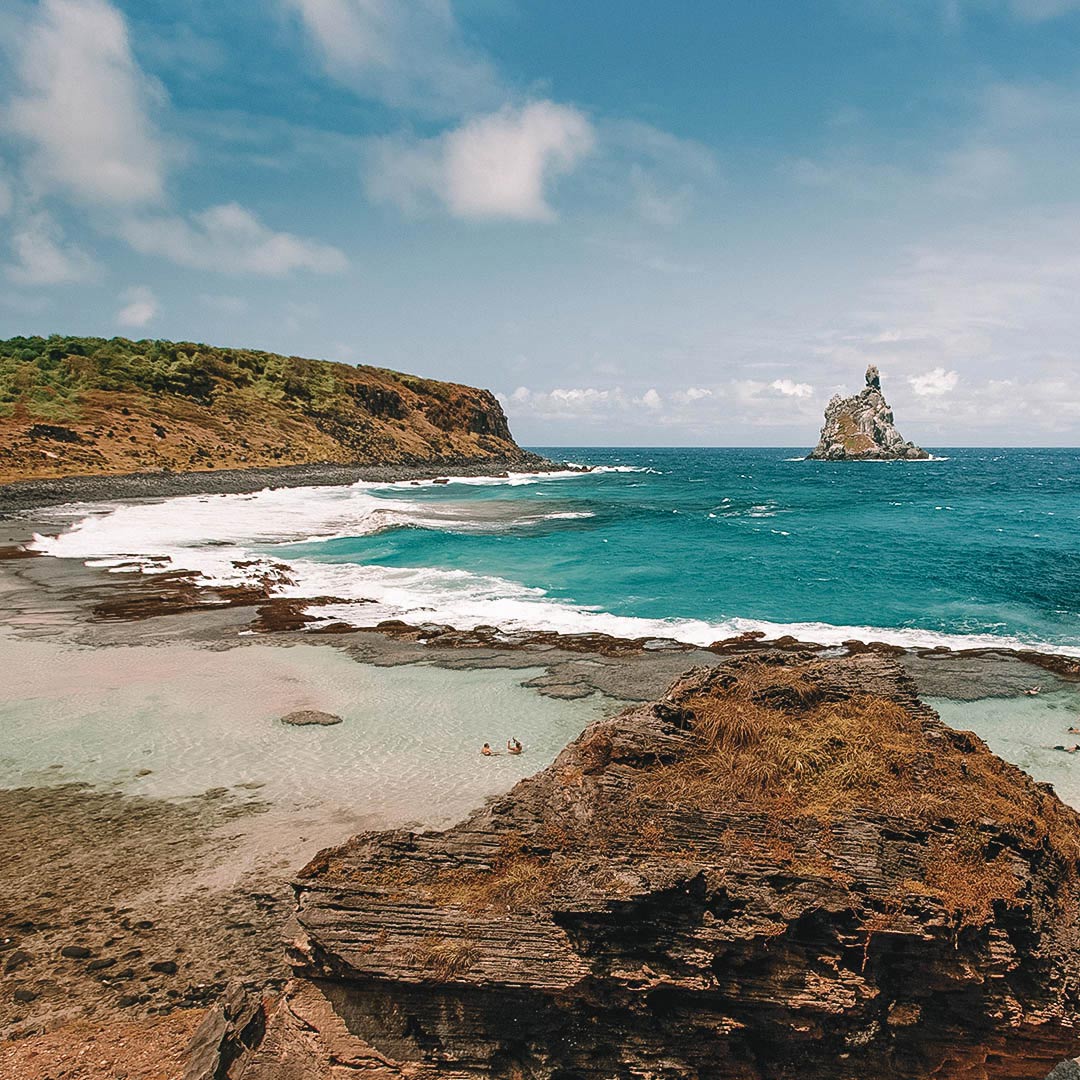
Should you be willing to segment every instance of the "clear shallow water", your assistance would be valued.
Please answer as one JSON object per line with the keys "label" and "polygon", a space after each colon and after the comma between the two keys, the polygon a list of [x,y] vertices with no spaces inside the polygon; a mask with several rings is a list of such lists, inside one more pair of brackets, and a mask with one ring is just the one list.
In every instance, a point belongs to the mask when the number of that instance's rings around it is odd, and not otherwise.
{"label": "clear shallow water", "polygon": [[[0,705],[0,788],[79,781],[149,796],[182,797],[247,784],[278,807],[340,806],[380,827],[410,823],[447,824],[546,764],[603,709],[597,701],[553,701],[519,685],[537,670],[444,670],[416,664],[385,668],[357,663],[333,647],[302,645],[286,648],[263,645],[214,651],[185,645],[85,648],[0,637],[5,689]],[[298,708],[315,708],[342,715],[344,722],[337,726],[293,728],[280,723],[281,715]],[[512,735],[524,742],[525,754],[482,759],[478,748],[487,740],[498,750]]]}
{"label": "clear shallow water", "polygon": [[240,496],[191,497],[148,506],[68,509],[75,530],[41,545],[52,554],[116,563],[134,556],[163,556],[143,569],[193,567],[213,580],[238,580],[251,570],[234,566],[256,555],[289,564],[290,595],[329,595],[377,603],[319,610],[328,617],[370,624],[384,618],[576,632],[594,630],[629,636],[661,634],[701,643],[753,628],[834,643],[855,635],[913,644],[1019,643],[1080,653],[1080,450],[944,450],[938,462],[822,463],[795,460],[798,451],[770,449],[540,449],[552,456],[606,467],[593,474],[431,484],[283,490]]}
{"label": "clear shallow water", "polygon": [[1069,726],[1080,726],[1080,697],[1074,688],[1052,693],[1045,692],[1035,697],[987,698],[962,702],[949,699],[928,697],[926,702],[936,709],[944,722],[954,728],[973,731],[986,741],[992,751],[1021,768],[1036,780],[1050,782],[1061,799],[1080,809],[1080,753],[1068,754],[1054,749],[1056,745],[1072,746],[1080,743],[1080,735],[1068,733]]}

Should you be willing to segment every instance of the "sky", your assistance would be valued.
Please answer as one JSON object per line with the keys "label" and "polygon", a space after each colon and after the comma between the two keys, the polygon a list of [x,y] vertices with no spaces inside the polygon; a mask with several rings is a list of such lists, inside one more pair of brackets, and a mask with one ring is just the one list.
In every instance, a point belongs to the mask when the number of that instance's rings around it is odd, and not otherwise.
{"label": "sky", "polygon": [[867,363],[876,363],[903,435],[927,446],[1080,445],[1080,0],[542,0],[4,0],[0,7],[0,336],[58,333],[200,341],[381,366],[490,388],[500,396],[519,441],[529,445],[813,445],[829,397],[860,388]]}

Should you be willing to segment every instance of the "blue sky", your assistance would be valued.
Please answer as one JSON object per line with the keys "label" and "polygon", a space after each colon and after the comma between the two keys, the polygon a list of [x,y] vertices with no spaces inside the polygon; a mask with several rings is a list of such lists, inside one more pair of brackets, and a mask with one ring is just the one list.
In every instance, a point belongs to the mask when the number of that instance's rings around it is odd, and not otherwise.
{"label": "blue sky", "polygon": [[857,0],[681,2],[526,0],[7,0],[0,20],[0,335],[56,332],[189,339],[367,363],[487,386],[501,395],[518,439],[531,444],[810,445],[830,395],[859,385],[867,362],[877,363],[904,434],[928,445],[1076,445],[1080,440],[1080,0]]}

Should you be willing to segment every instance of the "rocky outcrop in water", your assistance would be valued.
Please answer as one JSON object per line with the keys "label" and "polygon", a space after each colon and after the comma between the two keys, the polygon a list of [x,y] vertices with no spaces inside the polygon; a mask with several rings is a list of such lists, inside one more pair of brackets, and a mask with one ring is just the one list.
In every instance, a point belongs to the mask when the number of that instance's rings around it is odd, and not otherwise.
{"label": "rocky outcrop in water", "polygon": [[298,880],[297,934],[289,952],[296,978],[268,1020],[267,1036],[240,1063],[243,1080],[527,1078],[553,1080],[647,1077],[657,1080],[926,1080],[1012,1080],[1041,1077],[1080,1046],[1080,938],[1076,889],[1080,819],[1047,788],[993,755],[976,737],[944,727],[892,658],[867,653],[843,658],[764,652],[687,674],[660,700],[593,724],[544,770],[445,833],[371,832],[316,857]]}
{"label": "rocky outcrop in water", "polygon": [[292,726],[331,726],[343,723],[343,718],[338,715],[319,710],[304,709],[291,712],[281,718],[281,723]]}
{"label": "rocky outcrop in water", "polygon": [[807,457],[813,460],[909,460],[926,459],[931,456],[924,450],[903,438],[895,427],[893,412],[882,394],[878,369],[872,365],[866,370],[866,386],[857,394],[847,398],[833,397],[826,408],[825,421],[817,447]]}

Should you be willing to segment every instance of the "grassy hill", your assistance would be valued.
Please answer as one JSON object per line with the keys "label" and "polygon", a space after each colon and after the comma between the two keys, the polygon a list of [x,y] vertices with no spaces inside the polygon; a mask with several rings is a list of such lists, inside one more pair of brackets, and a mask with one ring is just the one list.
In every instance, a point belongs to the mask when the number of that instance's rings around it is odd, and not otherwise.
{"label": "grassy hill", "polygon": [[0,481],[154,471],[188,471],[329,462],[352,464],[433,464],[488,459],[511,462],[528,458],[512,439],[500,403],[486,390],[416,377],[382,369],[185,342],[49,336],[0,340]]}

